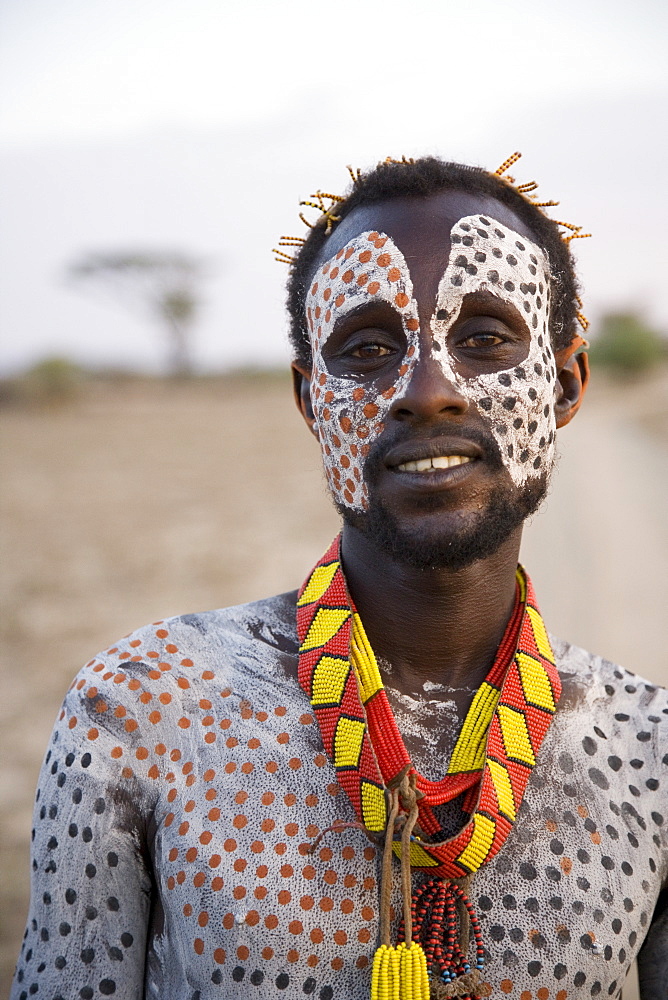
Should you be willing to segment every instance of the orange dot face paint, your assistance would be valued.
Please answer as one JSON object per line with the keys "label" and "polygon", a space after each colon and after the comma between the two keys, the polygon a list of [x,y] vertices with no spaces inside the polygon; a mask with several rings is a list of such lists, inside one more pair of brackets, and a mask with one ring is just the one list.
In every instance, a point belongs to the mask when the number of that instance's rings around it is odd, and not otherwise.
{"label": "orange dot face paint", "polygon": [[[414,299],[409,271],[402,254],[389,237],[375,232],[365,232],[356,237],[318,270],[307,298],[306,313],[313,354],[313,371],[311,395],[329,487],[337,503],[359,510],[366,509],[368,499],[362,464],[370,446],[382,431],[383,422],[396,394],[404,391],[419,353],[417,304]],[[389,393],[385,384],[380,391],[372,385],[359,386],[352,378],[341,378],[331,374],[323,357],[323,349],[338,320],[366,303],[379,301],[388,303],[400,315],[408,349]]]}

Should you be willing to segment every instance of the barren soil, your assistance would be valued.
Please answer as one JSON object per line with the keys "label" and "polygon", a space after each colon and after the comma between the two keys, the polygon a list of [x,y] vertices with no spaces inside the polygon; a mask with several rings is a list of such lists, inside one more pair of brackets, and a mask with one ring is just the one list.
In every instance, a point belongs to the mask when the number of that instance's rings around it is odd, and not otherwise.
{"label": "barren soil", "polygon": [[[2,698],[0,708],[3,768],[0,772],[1,947],[0,996],[7,990],[26,915],[32,799],[42,755],[63,693],[77,669],[96,652],[141,624],[173,614],[238,603],[296,587],[337,530],[337,519],[324,495],[317,446],[304,429],[293,406],[287,380],[267,376],[173,384],[149,381],[89,386],[60,407],[7,405],[2,415]],[[562,459],[549,502],[528,530],[523,558],[531,572],[550,629],[662,684],[668,680],[665,626],[667,530],[665,513],[668,419],[666,375],[636,385],[598,385],[572,426],[561,432]]]}

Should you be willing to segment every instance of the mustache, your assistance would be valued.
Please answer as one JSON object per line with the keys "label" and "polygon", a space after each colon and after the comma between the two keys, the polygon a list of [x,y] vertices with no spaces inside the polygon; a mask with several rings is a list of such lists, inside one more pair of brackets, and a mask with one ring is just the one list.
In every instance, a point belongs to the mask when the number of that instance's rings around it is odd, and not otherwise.
{"label": "mustache", "polygon": [[440,444],[446,444],[450,440],[459,442],[468,441],[474,444],[480,449],[483,458],[491,468],[503,468],[503,463],[498,444],[491,433],[482,428],[474,426],[466,428],[454,427],[450,424],[443,423],[416,430],[405,425],[396,427],[390,438],[385,433],[373,443],[364,463],[366,478],[372,479],[375,472],[385,467],[388,454],[398,446],[422,445],[433,440],[438,440]]}

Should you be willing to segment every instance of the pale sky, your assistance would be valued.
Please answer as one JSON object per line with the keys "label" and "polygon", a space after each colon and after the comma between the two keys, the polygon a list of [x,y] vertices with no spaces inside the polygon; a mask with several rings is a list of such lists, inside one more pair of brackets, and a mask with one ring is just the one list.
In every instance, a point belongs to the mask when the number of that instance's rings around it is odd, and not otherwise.
{"label": "pale sky", "polygon": [[665,287],[666,139],[668,8],[664,1],[478,0],[323,4],[286,0],[0,0],[0,173],[4,219],[0,267],[2,370],[15,370],[51,353],[87,362],[159,367],[165,356],[159,328],[111,300],[66,285],[65,266],[86,250],[183,248],[210,261],[194,354],[203,368],[286,358],[282,306],[284,270],[269,253],[280,234],[300,234],[297,202],[319,187],[339,191],[347,185],[346,163],[367,167],[388,155],[432,153],[494,168],[516,148],[525,154],[514,174],[521,180],[538,180],[541,193],[561,200],[557,217],[582,224],[596,235],[577,246],[588,310],[594,320],[607,308],[637,308],[668,329],[668,294]]}

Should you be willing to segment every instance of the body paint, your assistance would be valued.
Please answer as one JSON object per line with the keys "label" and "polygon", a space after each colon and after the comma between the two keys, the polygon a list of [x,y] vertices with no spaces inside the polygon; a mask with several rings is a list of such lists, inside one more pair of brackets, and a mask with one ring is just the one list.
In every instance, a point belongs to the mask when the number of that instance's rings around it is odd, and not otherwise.
{"label": "body paint", "polygon": [[[365,232],[354,238],[316,272],[306,302],[307,321],[311,338],[313,358],[313,373],[311,381],[311,399],[322,450],[325,471],[330,488],[336,500],[354,509],[363,510],[367,505],[367,490],[363,475],[363,463],[372,443],[383,430],[383,422],[396,394],[405,391],[419,351],[418,334],[419,326],[417,304],[413,296],[412,282],[403,255],[389,237],[375,232]],[[380,299],[391,305],[401,316],[407,347],[394,384],[381,392],[371,386],[355,386],[352,379],[331,376],[322,355],[322,350],[337,320],[349,312],[372,299]]]}

